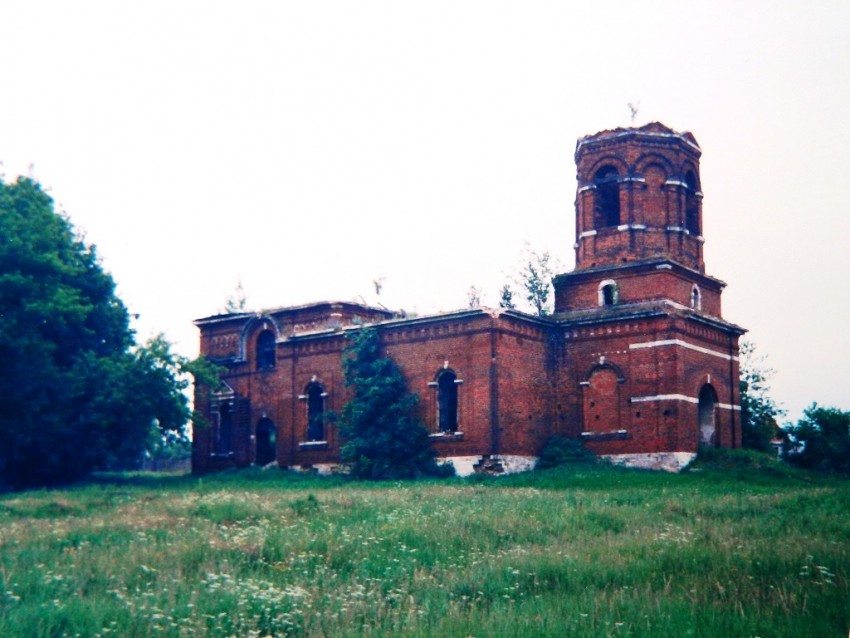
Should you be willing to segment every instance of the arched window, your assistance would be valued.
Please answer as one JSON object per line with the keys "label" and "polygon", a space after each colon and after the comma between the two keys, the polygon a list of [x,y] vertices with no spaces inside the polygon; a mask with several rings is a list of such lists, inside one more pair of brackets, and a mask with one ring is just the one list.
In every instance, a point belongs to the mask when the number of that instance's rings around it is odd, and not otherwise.
{"label": "arched window", "polygon": [[698,286],[694,285],[691,292],[691,307],[695,310],[701,310],[701,292]]}
{"label": "arched window", "polygon": [[256,429],[256,464],[259,466],[265,466],[274,461],[276,457],[276,429],[271,419],[264,417],[258,423]]}
{"label": "arched window", "polygon": [[216,421],[215,438],[214,445],[215,453],[221,455],[226,455],[232,453],[233,443],[233,405],[229,402],[220,402],[218,408]]}
{"label": "arched window", "polygon": [[307,431],[307,441],[325,441],[324,415],[326,394],[320,383],[311,383],[308,387],[306,392],[307,398],[307,418],[308,422]]}
{"label": "arched window", "polygon": [[445,370],[439,374],[437,381],[438,409],[438,427],[441,432],[453,432],[457,431],[458,421],[458,387],[456,374],[450,370]]}
{"label": "arched window", "polygon": [[256,364],[258,370],[269,369],[275,367],[275,335],[273,331],[267,329],[258,334],[256,345]]}
{"label": "arched window", "polygon": [[717,395],[711,384],[705,384],[700,391],[698,402],[698,414],[700,443],[708,445],[716,445],[716,416]]}
{"label": "arched window", "polygon": [[691,234],[699,236],[701,234],[699,214],[699,199],[697,195],[699,191],[699,185],[695,173],[689,170],[685,176],[686,189],[685,196],[685,227]]}
{"label": "arched window", "polygon": [[618,286],[614,280],[606,280],[601,282],[598,288],[598,300],[599,306],[612,306],[617,304],[619,300],[619,293]]}
{"label": "arched window", "polygon": [[606,166],[599,169],[594,176],[595,193],[594,210],[594,228],[617,227],[620,223],[619,176],[614,166]]}

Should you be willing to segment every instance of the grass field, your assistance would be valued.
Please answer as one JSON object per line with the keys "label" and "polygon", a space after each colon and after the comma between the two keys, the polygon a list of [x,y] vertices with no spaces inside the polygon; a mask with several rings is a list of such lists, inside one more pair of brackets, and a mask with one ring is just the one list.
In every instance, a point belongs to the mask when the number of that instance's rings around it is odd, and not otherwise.
{"label": "grass field", "polygon": [[366,484],[269,471],[237,472],[207,477],[107,476],[80,487],[0,496],[0,637],[285,636],[593,636],[846,637],[850,625],[850,481],[796,472],[740,454],[720,457],[680,476],[584,464],[495,479],[387,484]]}

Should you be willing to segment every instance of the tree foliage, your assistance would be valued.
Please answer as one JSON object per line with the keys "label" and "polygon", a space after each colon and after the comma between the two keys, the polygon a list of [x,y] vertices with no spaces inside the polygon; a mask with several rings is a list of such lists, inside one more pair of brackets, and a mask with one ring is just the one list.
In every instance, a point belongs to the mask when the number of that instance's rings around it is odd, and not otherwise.
{"label": "tree foliage", "polygon": [[522,254],[521,265],[517,275],[517,284],[524,293],[525,299],[533,312],[540,316],[546,316],[552,314],[552,307],[550,301],[553,272],[550,264],[551,258],[547,251],[540,253],[527,246]]}
{"label": "tree foliage", "polygon": [[240,277],[234,290],[226,300],[223,310],[224,314],[237,314],[246,312],[247,308],[247,298],[241,278]]}
{"label": "tree foliage", "polygon": [[140,454],[154,425],[169,433],[181,430],[189,415],[188,401],[182,391],[187,381],[178,381],[189,363],[173,357],[165,340],[157,337],[146,346],[136,348],[127,309],[115,293],[115,282],[101,267],[94,247],[81,241],[68,220],[54,212],[52,201],[34,181],[21,177],[13,184],[0,183],[0,406],[0,490],[71,481],[119,459]]}
{"label": "tree foliage", "polygon": [[506,309],[515,309],[515,304],[513,298],[514,293],[509,284],[504,284],[500,292],[500,298],[499,307]]}
{"label": "tree foliage", "polygon": [[778,436],[780,432],[777,419],[786,414],[769,395],[769,381],[775,372],[766,365],[764,357],[756,354],[755,347],[751,342],[746,341],[741,344],[740,390],[742,435],[742,447],[764,451],[772,451],[771,441]]}
{"label": "tree foliage", "polygon": [[352,475],[357,478],[382,479],[409,478],[440,473],[434,459],[435,454],[430,445],[429,436],[418,415],[418,397],[409,391],[402,373],[393,359],[382,354],[379,333],[375,328],[362,328],[352,334],[345,350],[343,363],[345,383],[353,392],[352,398],[345,406],[341,416],[340,431],[345,441],[341,451],[341,459],[351,466]]}
{"label": "tree foliage", "polygon": [[824,471],[850,473],[850,413],[833,407],[821,407],[814,403],[804,411],[804,415],[795,426],[788,428],[786,441],[784,445],[786,458],[791,462],[800,466]]}

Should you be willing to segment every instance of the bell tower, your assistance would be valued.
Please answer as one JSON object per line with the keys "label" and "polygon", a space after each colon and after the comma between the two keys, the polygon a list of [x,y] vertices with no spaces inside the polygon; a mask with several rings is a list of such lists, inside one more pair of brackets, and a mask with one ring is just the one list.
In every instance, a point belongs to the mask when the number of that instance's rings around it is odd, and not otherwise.
{"label": "bell tower", "polygon": [[734,447],[740,446],[738,339],[746,331],[722,318],[721,296],[725,283],[705,273],[699,160],[702,153],[692,133],[674,131],[658,122],[643,126],[608,130],[578,139],[575,154],[577,169],[575,270],[555,277],[555,319],[563,331],[564,355],[559,401],[567,434],[586,442],[594,451],[621,462],[679,469],[694,457],[700,445]]}
{"label": "bell tower", "polygon": [[578,187],[576,202],[576,270],[583,270],[664,257],[695,271],[704,272],[699,161],[701,150],[692,134],[676,132],[659,123],[652,123],[642,127],[610,130],[578,139],[575,153]]}
{"label": "bell tower", "polygon": [[580,138],[576,145],[575,157],[577,169],[575,271],[555,277],[555,312],[606,311],[625,305],[664,303],[721,318],[720,296],[725,283],[705,274],[703,251],[702,197],[699,164],[701,150],[692,133],[675,131],[659,123],[651,123],[641,127],[607,130]]}

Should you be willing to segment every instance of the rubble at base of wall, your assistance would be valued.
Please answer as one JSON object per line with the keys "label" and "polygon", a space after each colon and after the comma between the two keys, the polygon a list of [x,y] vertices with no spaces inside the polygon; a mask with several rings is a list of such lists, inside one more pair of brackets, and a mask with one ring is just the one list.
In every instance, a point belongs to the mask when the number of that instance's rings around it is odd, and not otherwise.
{"label": "rubble at base of wall", "polygon": [[682,452],[664,452],[660,453],[626,454],[604,455],[601,457],[615,464],[634,468],[660,470],[671,472],[679,472],[689,465],[696,457],[696,453]]}
{"label": "rubble at base of wall", "polygon": [[318,463],[312,465],[292,466],[290,469],[296,472],[314,473],[325,476],[334,474],[347,473],[348,467],[334,463]]}
{"label": "rubble at base of wall", "polygon": [[454,467],[457,476],[463,477],[478,473],[499,474],[509,474],[533,470],[537,461],[537,457],[514,455],[474,455],[468,456],[442,457],[437,459],[438,463],[451,463]]}
{"label": "rubble at base of wall", "polygon": [[[441,457],[436,459],[438,463],[450,463],[454,467],[456,475],[462,477],[469,476],[473,474],[490,474],[497,475],[518,473],[533,470],[537,462],[537,457],[516,455],[473,455],[469,456]],[[328,463],[304,466],[294,466],[289,469],[299,472],[313,472],[320,475],[347,474],[349,469],[346,465]]]}

